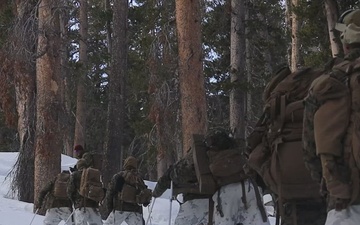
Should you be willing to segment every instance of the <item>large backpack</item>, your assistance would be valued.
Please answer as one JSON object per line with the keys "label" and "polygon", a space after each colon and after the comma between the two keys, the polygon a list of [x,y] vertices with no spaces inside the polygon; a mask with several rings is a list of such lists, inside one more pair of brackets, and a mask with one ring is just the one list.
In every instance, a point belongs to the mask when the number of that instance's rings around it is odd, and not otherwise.
{"label": "large backpack", "polygon": [[313,80],[320,76],[325,71],[307,68],[291,73],[290,70],[285,68],[278,73],[280,74],[271,80],[265,89],[263,98],[265,102],[264,114],[261,118],[254,131],[248,138],[248,151],[249,156],[248,165],[260,174],[267,186],[283,200],[304,199],[320,198],[319,188],[319,184],[312,179],[309,172],[304,165],[302,143],[303,117],[303,101]]}
{"label": "large backpack", "polygon": [[68,172],[63,171],[57,175],[54,185],[53,192],[54,197],[58,199],[66,199],[68,198],[67,193],[67,188],[68,182],[70,178],[70,173]]}
{"label": "large backpack", "polygon": [[88,168],[83,169],[81,177],[80,187],[79,191],[80,195],[84,197],[92,200],[98,202],[102,201],[104,197],[104,193],[103,184],[101,180],[101,174],[100,170],[93,168],[90,167]]}
{"label": "large backpack", "polygon": [[193,134],[193,144],[192,148],[194,152],[193,153],[195,171],[198,179],[200,192],[204,194],[213,194],[220,187],[229,184],[239,182],[249,177],[244,173],[243,167],[245,164],[245,159],[240,148],[228,149],[220,150],[208,150],[205,145],[203,135]]}
{"label": "large backpack", "polygon": [[120,176],[124,179],[124,183],[121,190],[119,190],[118,195],[118,200],[129,203],[136,204],[146,204],[150,203],[152,196],[152,190],[147,188],[142,179],[136,172],[132,171],[124,171],[120,173]]}
{"label": "large backpack", "polygon": [[[341,175],[344,183],[348,182],[352,185],[351,189],[352,193],[350,204],[355,201],[359,201],[359,197],[360,149],[360,132],[358,128],[360,125],[359,117],[360,113],[360,86],[359,82],[360,74],[360,59],[353,61],[344,61],[334,66],[331,72],[315,81],[310,89],[309,95],[305,98],[305,104],[306,108],[305,112],[303,137],[304,157],[305,163],[307,167],[311,172],[313,179],[320,182],[322,178],[322,167],[319,155],[324,148],[323,142],[321,147],[317,146],[315,141],[314,124],[314,120],[315,114],[322,104],[329,100],[334,100],[346,102],[351,101],[348,105],[349,108],[345,108],[342,112],[334,111],[333,114],[336,119],[331,125],[334,129],[325,128],[326,132],[320,131],[316,134],[320,140],[322,135],[327,135],[323,137],[327,140],[329,135],[334,139],[326,143],[330,145],[325,148],[326,150],[331,152],[335,150],[334,155],[339,155],[339,147],[333,143],[342,143],[341,156],[336,157],[339,165],[348,172]],[[343,130],[344,121],[348,121],[347,130]],[[333,118],[324,118],[325,122]],[[327,192],[325,184],[323,191]],[[320,121],[322,118],[318,118]]]}

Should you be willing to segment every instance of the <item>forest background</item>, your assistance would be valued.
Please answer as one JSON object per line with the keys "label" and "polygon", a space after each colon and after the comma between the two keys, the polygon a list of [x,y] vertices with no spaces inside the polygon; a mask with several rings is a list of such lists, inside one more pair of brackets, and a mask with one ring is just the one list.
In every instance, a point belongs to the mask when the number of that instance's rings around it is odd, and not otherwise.
{"label": "forest background", "polygon": [[13,170],[12,188],[21,201],[32,202],[46,182],[60,171],[60,154],[73,155],[73,145],[81,144],[89,151],[99,152],[104,155],[103,169],[105,182],[122,167],[122,159],[131,154],[139,159],[141,172],[146,180],[156,181],[170,165],[183,156],[191,146],[191,134],[204,134],[211,129],[224,129],[229,131],[239,140],[244,141],[262,112],[262,92],[267,82],[283,65],[288,65],[293,71],[307,66],[322,67],[335,56],[342,56],[339,34],[333,29],[339,16],[345,10],[358,7],[359,1],[351,0],[265,0],[78,0],[0,0],[0,151],[18,150],[20,154]]}

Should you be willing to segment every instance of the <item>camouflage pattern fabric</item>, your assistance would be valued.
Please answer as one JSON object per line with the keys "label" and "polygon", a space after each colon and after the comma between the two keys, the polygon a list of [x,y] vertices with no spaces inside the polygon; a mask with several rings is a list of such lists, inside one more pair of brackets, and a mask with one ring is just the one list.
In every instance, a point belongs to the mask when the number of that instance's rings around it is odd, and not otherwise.
{"label": "camouflage pattern fabric", "polygon": [[[253,186],[248,180],[244,181],[245,187],[245,196],[242,190],[242,186],[241,182],[237,183],[230,184],[223,186],[213,195],[214,205],[214,224],[219,225],[239,224],[254,225],[270,225],[269,221],[263,222],[262,216],[258,207],[257,202],[255,191]],[[244,204],[243,199],[244,197],[246,200],[246,204]]]}
{"label": "camouflage pattern fabric", "polygon": [[310,172],[312,179],[320,183],[322,178],[322,169],[321,164],[320,157],[317,156],[316,151],[316,147],[314,129],[314,123],[313,125],[314,118],[316,111],[320,108],[320,104],[312,95],[308,95],[304,101],[304,105],[303,130],[302,138],[303,146],[303,153],[304,161],[305,165]]}
{"label": "camouflage pattern fabric", "polygon": [[70,200],[71,200],[74,205],[75,209],[86,207],[99,208],[98,203],[92,200],[82,197],[79,193],[80,184],[81,180],[82,170],[78,170],[80,171],[76,171],[71,174],[69,182],[67,188],[67,193]]}
{"label": "camouflage pattern fabric", "polygon": [[86,167],[90,167],[93,166],[93,157],[91,153],[90,152],[86,152],[82,155],[81,159],[85,160],[86,166]]}
{"label": "camouflage pattern fabric", "polygon": [[63,221],[67,221],[66,225],[73,225],[75,224],[72,218],[72,212],[71,208],[65,207],[61,207],[59,208],[52,208],[47,210],[44,219],[43,224],[46,225],[58,225],[63,219]]}
{"label": "camouflage pattern fabric", "polygon": [[85,224],[94,225],[101,225],[103,224],[99,210],[99,209],[87,207],[79,209],[77,209],[75,210],[74,215],[75,221],[75,225],[87,225]]}
{"label": "camouflage pattern fabric", "polygon": [[[132,185],[136,185],[139,190],[142,190],[147,188],[147,187],[144,182],[140,175],[134,170],[123,170],[125,171],[121,171],[113,176],[108,186],[107,192],[105,197],[106,207],[108,211],[109,212],[113,210],[125,211],[136,212],[141,212],[142,210],[142,206],[140,205],[121,202],[118,200],[118,196],[119,190],[117,190],[117,185],[116,185],[119,178],[119,177],[123,177],[126,181],[126,178],[127,174],[131,173],[132,175],[136,177],[134,183],[129,184]],[[144,206],[146,205],[148,204],[144,204]]]}
{"label": "camouflage pattern fabric", "polygon": [[158,181],[153,191],[153,196],[156,197],[160,197],[166,190],[170,188],[171,181],[172,179],[173,183],[174,189],[186,187],[197,183],[197,179],[194,166],[193,157],[192,151],[190,150],[186,155],[186,156],[178,161],[173,165],[169,167],[167,171],[164,174]]}
{"label": "camouflage pattern fabric", "polygon": [[[333,68],[333,73],[325,74],[314,81],[308,95],[305,99],[303,140],[305,164],[310,171],[313,178],[319,182],[323,178],[323,183],[321,192],[328,197],[328,210],[336,208],[343,208],[347,206],[349,196],[344,197],[350,188],[349,182],[345,179],[351,175],[348,166],[348,160],[342,157],[349,154],[344,153],[344,140],[348,139],[347,129],[349,128],[348,122],[343,122],[343,120],[348,119],[346,109],[350,112],[351,103],[343,107],[344,103],[349,96],[341,93],[347,91],[348,87],[348,80],[351,80],[351,76],[338,72]],[[343,59],[352,61],[360,57],[360,48],[351,50]],[[324,157],[328,155],[328,157],[338,156],[335,163],[329,164],[324,158],[323,162],[324,166],[321,165],[320,156]],[[326,165],[331,165],[331,171],[341,174],[340,176],[335,176],[331,178],[332,175]],[[336,78],[338,82],[326,83],[328,77]],[[316,141],[314,132],[316,123],[319,131],[318,137]],[[332,117],[329,124],[326,120],[322,121],[321,118],[328,118]],[[325,134],[326,135],[339,138],[326,138]],[[337,128],[333,130],[327,128],[332,126]],[[333,99],[337,97],[336,101]],[[324,132],[328,130],[331,132]]]}
{"label": "camouflage pattern fabric", "polygon": [[143,219],[142,214],[138,213],[128,212],[120,211],[114,210],[116,211],[111,212],[107,219],[104,223],[104,225],[119,225],[123,223],[124,222],[129,225],[139,225],[143,223]]}
{"label": "camouflage pattern fabric", "polygon": [[39,194],[39,196],[35,204],[36,208],[41,208],[43,205],[45,199],[45,203],[44,208],[47,209],[62,207],[65,207],[72,208],[72,204],[70,200],[71,199],[57,199],[52,193],[56,179],[56,177],[45,185]]}
{"label": "camouflage pattern fabric", "polygon": [[360,220],[360,205],[352,205],[345,209],[340,211],[332,210],[328,212],[326,220],[325,225],[358,225]]}
{"label": "camouflage pattern fabric", "polygon": [[174,225],[204,225],[208,224],[208,219],[209,199],[195,199],[187,201],[179,206],[181,207],[180,208],[176,218],[175,221]]}
{"label": "camouflage pattern fabric", "polygon": [[[298,202],[293,204],[289,203],[285,203],[284,206],[284,211],[285,215],[281,219],[281,225],[291,225],[295,224],[293,215],[296,215],[296,224],[299,225],[321,225],[325,224],[327,211],[326,205],[326,201],[320,202],[314,202],[309,201],[305,202],[299,203]],[[295,212],[292,210],[296,210]]]}

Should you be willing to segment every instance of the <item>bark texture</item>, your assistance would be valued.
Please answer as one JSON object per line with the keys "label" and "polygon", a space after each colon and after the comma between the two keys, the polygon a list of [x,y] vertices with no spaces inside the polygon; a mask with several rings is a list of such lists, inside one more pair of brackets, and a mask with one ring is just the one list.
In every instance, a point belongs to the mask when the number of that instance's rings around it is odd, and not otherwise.
{"label": "bark texture", "polygon": [[329,36],[330,43],[332,54],[333,58],[334,57],[338,56],[341,50],[341,48],[338,42],[334,33],[335,27],[335,25],[338,19],[338,9],[337,2],[333,0],[325,0],[325,6],[327,21]]}
{"label": "bark texture", "polygon": [[182,128],[183,154],[185,154],[189,150],[192,134],[205,134],[207,129],[207,122],[206,103],[202,60],[203,60],[201,40],[201,20],[200,1],[196,0],[176,0],[176,17],[178,41],[179,67],[180,92]]}
{"label": "bark texture", "polygon": [[105,182],[110,181],[111,175],[122,169],[122,158],[124,134],[125,104],[125,80],[127,73],[127,32],[128,4],[128,0],[119,0],[114,2],[113,9],[113,25],[112,58],[111,69],[109,77],[109,99],[105,145],[106,164],[104,170],[104,178]]}
{"label": "bark texture", "polygon": [[230,67],[231,83],[234,85],[230,93],[230,127],[233,133],[235,138],[240,139],[245,139],[245,119],[246,121],[245,112],[245,97],[246,93],[244,89],[244,81],[246,80],[245,61],[246,44],[245,39],[245,5],[243,0],[232,0],[231,3],[232,8],[231,21],[231,36],[230,51],[231,49],[230,57],[231,63]]}
{"label": "bark texture", "polygon": [[59,18],[58,11],[52,9],[57,8],[57,1],[46,0],[42,0],[39,5],[38,12],[38,25],[39,31],[37,51],[38,57],[36,61],[36,81],[37,85],[36,102],[37,111],[36,116],[37,123],[36,124],[35,161],[35,198],[37,198],[43,186],[60,171],[62,144],[60,132],[59,121],[62,108],[60,104],[60,91],[59,87],[61,82],[60,77],[60,70],[59,45],[60,41],[59,34]]}

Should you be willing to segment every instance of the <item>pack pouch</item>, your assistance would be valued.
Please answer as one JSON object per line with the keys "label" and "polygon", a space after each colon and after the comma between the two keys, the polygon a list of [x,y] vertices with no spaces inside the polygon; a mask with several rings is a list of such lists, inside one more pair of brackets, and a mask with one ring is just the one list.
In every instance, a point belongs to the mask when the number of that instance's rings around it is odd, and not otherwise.
{"label": "pack pouch", "polygon": [[147,188],[143,190],[137,195],[136,196],[136,200],[137,204],[149,204],[151,200],[152,196],[152,190]]}
{"label": "pack pouch", "polygon": [[264,181],[270,188],[273,191],[284,199],[297,199],[316,198],[320,198],[320,188],[319,184],[313,181],[308,170],[306,168],[302,159],[302,142],[300,141],[286,142],[277,144],[275,149],[271,156],[271,160],[267,161],[261,171],[262,176]]}
{"label": "pack pouch", "polygon": [[91,167],[83,170],[82,173],[80,185],[80,189],[79,191],[80,195],[84,197],[92,200],[98,202],[102,201],[104,197],[104,193],[103,186],[101,179],[101,174],[99,170]]}
{"label": "pack pouch", "polygon": [[209,158],[210,163],[209,167],[212,174],[216,177],[227,177],[235,174],[239,174],[243,169],[243,165],[245,164],[245,160],[239,149],[227,149],[229,150],[213,151],[207,151],[207,154]]}
{"label": "pack pouch", "polygon": [[70,174],[68,173],[59,173],[55,181],[53,193],[54,197],[60,199],[67,199],[67,186],[70,176]]}
{"label": "pack pouch", "polygon": [[123,187],[121,192],[118,193],[118,199],[121,201],[128,203],[137,204],[137,199],[138,191],[135,187],[125,183]]}

